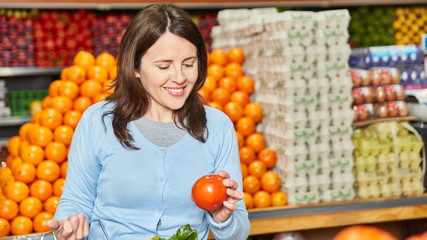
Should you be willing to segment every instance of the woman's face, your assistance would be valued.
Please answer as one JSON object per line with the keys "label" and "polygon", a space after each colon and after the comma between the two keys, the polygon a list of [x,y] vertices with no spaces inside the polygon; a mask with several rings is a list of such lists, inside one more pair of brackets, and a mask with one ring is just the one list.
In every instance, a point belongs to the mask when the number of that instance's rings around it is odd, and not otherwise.
{"label": "woman's face", "polygon": [[134,74],[141,79],[142,84],[151,98],[151,104],[145,116],[150,119],[156,121],[167,122],[172,121],[172,114],[173,110],[180,109],[184,104],[195,84],[198,77],[198,69],[197,48],[191,43],[182,37],[166,32],[156,41],[154,45],[150,47],[142,58],[139,71]]}

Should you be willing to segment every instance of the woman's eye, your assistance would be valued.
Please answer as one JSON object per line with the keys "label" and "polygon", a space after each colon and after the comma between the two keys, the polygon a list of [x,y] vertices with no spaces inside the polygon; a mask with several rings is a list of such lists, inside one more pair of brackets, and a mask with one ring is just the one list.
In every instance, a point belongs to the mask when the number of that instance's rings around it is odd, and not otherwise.
{"label": "woman's eye", "polygon": [[194,64],[185,64],[183,65],[187,68],[191,68],[194,67]]}
{"label": "woman's eye", "polygon": [[161,70],[167,70],[169,67],[169,65],[165,66],[159,66],[157,67]]}

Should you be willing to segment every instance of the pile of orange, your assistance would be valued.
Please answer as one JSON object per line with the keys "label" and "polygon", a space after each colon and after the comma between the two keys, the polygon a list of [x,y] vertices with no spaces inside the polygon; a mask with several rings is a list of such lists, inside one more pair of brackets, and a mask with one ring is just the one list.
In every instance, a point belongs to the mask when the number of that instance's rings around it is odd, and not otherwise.
{"label": "pile of orange", "polygon": [[95,58],[90,52],[79,51],[73,59],[74,65],[65,68],[61,73],[61,79],[53,81],[49,87],[49,95],[42,102],[42,109],[32,116],[30,122],[22,125],[19,130],[19,135],[11,138],[8,143],[7,147],[9,154],[6,160],[6,166],[0,167],[0,236],[15,235],[23,235],[35,232],[43,232],[51,230],[46,225],[47,220],[52,219],[59,201],[66,175],[67,167],[67,156],[74,131],[84,111],[92,104],[102,100],[113,91],[109,87],[116,74],[116,59],[108,53],[102,53]]}
{"label": "pile of orange", "polygon": [[263,110],[261,106],[255,102],[251,102],[251,95],[255,89],[255,81],[249,76],[244,75],[244,71],[242,65],[245,59],[245,52],[240,48],[234,47],[227,51],[220,49],[215,49],[208,54],[209,65],[207,77],[203,87],[199,90],[199,94],[205,104],[216,108],[224,112],[234,124],[238,142],[243,180],[243,190],[245,194],[245,203],[247,208],[261,208],[286,205],[287,201],[287,197],[286,193],[280,190],[281,182],[280,176],[271,170],[275,165],[277,160],[276,152],[266,146],[266,142],[262,133],[256,131],[256,125],[263,119]]}

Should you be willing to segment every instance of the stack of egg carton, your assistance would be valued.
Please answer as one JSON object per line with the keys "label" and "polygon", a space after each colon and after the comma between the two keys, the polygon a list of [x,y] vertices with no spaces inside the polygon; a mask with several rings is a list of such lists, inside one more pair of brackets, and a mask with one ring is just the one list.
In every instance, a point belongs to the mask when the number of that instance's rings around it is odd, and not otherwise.
{"label": "stack of egg carton", "polygon": [[356,196],[359,198],[371,198],[420,194],[424,192],[423,180],[425,164],[422,152],[423,144],[421,136],[406,122],[384,122],[370,125],[366,127],[358,129],[353,133],[353,138],[355,149],[354,153],[355,158]]}
{"label": "stack of egg carton", "polygon": [[349,35],[347,29],[350,18],[348,10],[337,10],[317,12],[305,11],[287,11],[279,13],[274,8],[248,10],[242,9],[220,11],[218,15],[219,26],[213,29],[213,48],[227,49],[233,46],[241,46],[247,55],[244,68],[256,81],[256,89],[253,101],[261,104],[264,110],[264,120],[257,126],[257,130],[263,133],[270,148],[278,152],[278,161],[274,170],[281,175],[283,182],[282,188],[287,192],[289,204],[300,204],[346,200],[354,198],[353,151],[353,144],[351,139],[353,114],[351,108],[351,93],[352,83],[348,73],[348,61],[351,51],[347,41]]}

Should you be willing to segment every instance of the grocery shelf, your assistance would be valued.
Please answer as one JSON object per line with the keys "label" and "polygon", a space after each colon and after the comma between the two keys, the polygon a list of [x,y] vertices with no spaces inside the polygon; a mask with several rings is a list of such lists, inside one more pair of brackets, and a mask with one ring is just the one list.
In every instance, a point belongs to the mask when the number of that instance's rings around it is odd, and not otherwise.
{"label": "grocery shelf", "polygon": [[251,235],[255,235],[304,230],[344,226],[358,224],[365,224],[427,218],[427,193],[422,195],[403,197],[398,196],[394,197],[369,199],[365,199],[328,203],[324,203],[305,205],[299,205],[279,207],[274,207],[266,209],[252,209],[248,210],[251,224]]}
{"label": "grocery shelf", "polygon": [[355,122],[351,125],[354,127],[361,127],[376,123],[382,122],[397,121],[416,121],[420,120],[416,117],[414,116],[409,116],[405,117],[401,117],[385,118],[370,119],[368,120]]}
{"label": "grocery shelf", "polygon": [[18,126],[28,122],[30,121],[30,117],[11,117],[7,118],[0,118],[0,127],[14,126]]}
{"label": "grocery shelf", "polygon": [[[355,1],[351,0],[322,0],[318,1],[308,0],[276,0],[262,1],[256,0],[234,1],[220,0],[216,1],[212,0],[176,0],[172,3],[187,9],[229,8],[235,8],[264,7],[268,6],[273,7],[289,6],[296,7],[320,7],[324,8],[331,7],[356,6],[365,5],[402,5],[402,0],[359,0]],[[152,3],[159,3],[162,1],[130,0],[111,0],[107,1],[95,0],[58,0],[54,1],[48,0],[7,0],[0,2],[0,8],[52,8],[57,9],[61,8],[80,9],[84,8],[91,9],[105,10],[118,9],[129,9],[140,8]],[[427,3],[427,0],[405,0],[404,5],[417,4],[423,4]]]}
{"label": "grocery shelf", "polygon": [[[0,67],[0,77],[11,77],[32,76],[39,76],[54,75],[58,75],[62,72],[62,68],[48,68],[28,67]],[[3,4],[0,4],[0,8],[1,6]]]}

